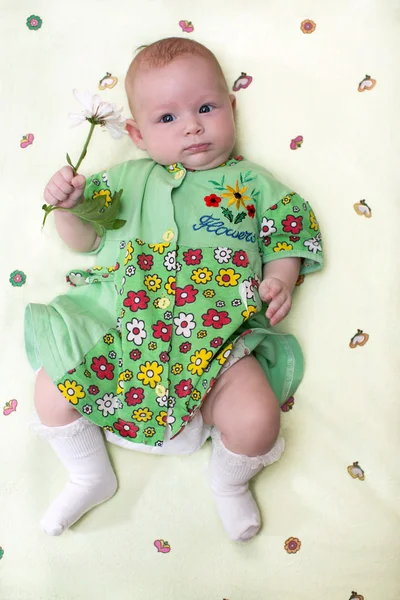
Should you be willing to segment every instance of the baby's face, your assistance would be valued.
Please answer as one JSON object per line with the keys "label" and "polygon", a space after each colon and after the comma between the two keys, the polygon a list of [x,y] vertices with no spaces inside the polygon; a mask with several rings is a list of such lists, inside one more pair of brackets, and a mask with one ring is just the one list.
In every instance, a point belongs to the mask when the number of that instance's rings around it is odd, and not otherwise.
{"label": "baby's face", "polygon": [[180,162],[184,167],[199,170],[211,169],[225,162],[231,154],[235,141],[234,105],[235,97],[229,93],[223,83],[222,78],[211,61],[198,56],[186,55],[176,59],[164,67],[139,70],[130,91],[133,95],[134,120],[127,120],[127,131],[137,146],[146,151],[152,159],[161,164],[168,165]]}

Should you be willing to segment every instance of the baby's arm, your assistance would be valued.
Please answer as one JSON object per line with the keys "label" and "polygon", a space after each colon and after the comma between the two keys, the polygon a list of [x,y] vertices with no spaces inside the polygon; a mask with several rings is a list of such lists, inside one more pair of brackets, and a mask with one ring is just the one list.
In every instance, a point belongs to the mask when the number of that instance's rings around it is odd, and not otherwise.
{"label": "baby's arm", "polygon": [[[60,206],[66,208],[71,208],[82,200],[86,181],[85,177],[81,175],[74,175],[72,168],[69,166],[65,166],[55,173],[46,186],[44,193],[44,198],[48,204]],[[84,223],[74,214],[67,211],[59,210],[54,211],[56,228],[63,241],[73,250],[80,252],[89,252],[96,249],[99,245],[100,241],[99,237],[90,223]]]}
{"label": "baby's arm", "polygon": [[286,317],[290,310],[292,302],[291,295],[299,275],[301,263],[301,258],[289,257],[271,261],[264,265],[263,270],[263,279],[259,288],[260,297],[265,302],[270,302],[266,314],[272,326],[274,326]]}

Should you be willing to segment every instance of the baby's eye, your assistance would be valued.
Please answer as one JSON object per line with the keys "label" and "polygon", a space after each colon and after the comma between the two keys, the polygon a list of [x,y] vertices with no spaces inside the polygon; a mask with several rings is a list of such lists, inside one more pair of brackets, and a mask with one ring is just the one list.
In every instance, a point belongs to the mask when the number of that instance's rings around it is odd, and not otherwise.
{"label": "baby's eye", "polygon": [[200,109],[199,110],[200,113],[205,113],[212,112],[210,111],[214,108],[210,105],[206,104],[207,105],[202,105]]}
{"label": "baby's eye", "polygon": [[171,114],[167,114],[163,116],[162,116],[160,120],[160,122],[165,123],[173,122],[174,118]]}

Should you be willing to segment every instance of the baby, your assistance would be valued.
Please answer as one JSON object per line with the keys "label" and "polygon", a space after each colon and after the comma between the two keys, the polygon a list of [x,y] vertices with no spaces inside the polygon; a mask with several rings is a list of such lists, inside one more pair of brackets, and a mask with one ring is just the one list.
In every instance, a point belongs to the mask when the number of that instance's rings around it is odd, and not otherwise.
{"label": "baby", "polygon": [[260,513],[247,484],[262,468],[280,459],[285,444],[280,434],[280,406],[294,393],[303,375],[302,354],[295,337],[270,330],[290,312],[293,291],[298,277],[322,267],[322,247],[318,224],[309,204],[260,166],[233,154],[235,139],[235,97],[230,93],[219,63],[211,51],[195,41],[182,38],[165,38],[145,47],[133,59],[124,82],[133,118],[126,121],[126,131],[137,147],[147,152],[149,158],[127,161],[86,178],[65,166],[52,176],[43,195],[48,204],[72,207],[85,198],[94,198],[123,189],[120,216],[127,224],[99,238],[92,226],[67,211],[55,210],[56,231],[72,250],[98,255],[98,265],[88,270],[74,270],[67,275],[70,290],[47,305],[29,304],[25,313],[26,351],[33,368],[38,371],[34,401],[38,415],[37,432],[48,440],[70,475],[65,488],[51,505],[40,524],[48,535],[59,535],[93,507],[113,497],[118,485],[107,452],[103,435],[111,442],[130,449],[162,454],[188,454],[197,451],[211,437],[210,486],[223,527],[231,540],[248,541],[260,530]]}

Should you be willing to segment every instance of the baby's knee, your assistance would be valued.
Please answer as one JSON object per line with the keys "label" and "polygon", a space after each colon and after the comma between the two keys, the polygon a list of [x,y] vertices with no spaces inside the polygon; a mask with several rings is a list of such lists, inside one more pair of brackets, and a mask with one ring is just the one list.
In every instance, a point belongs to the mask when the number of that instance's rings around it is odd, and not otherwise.
{"label": "baby's knee", "polygon": [[276,407],[271,405],[250,407],[241,414],[239,418],[233,420],[230,424],[226,431],[226,436],[236,444],[240,449],[240,453],[249,456],[259,456],[268,453],[274,445],[279,435],[280,427],[280,410],[277,402]]}
{"label": "baby's knee", "polygon": [[34,402],[37,413],[42,423],[49,426],[62,426],[78,418],[80,415],[66,399],[58,389],[44,369],[42,368],[37,375],[34,396]]}

